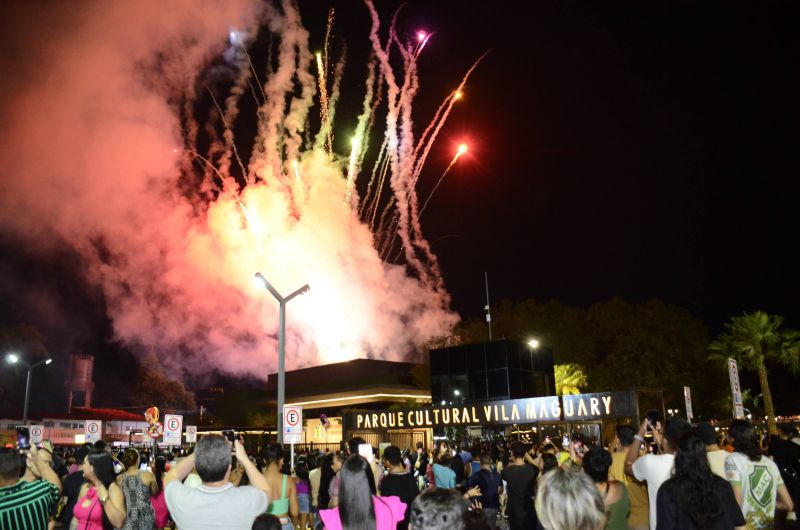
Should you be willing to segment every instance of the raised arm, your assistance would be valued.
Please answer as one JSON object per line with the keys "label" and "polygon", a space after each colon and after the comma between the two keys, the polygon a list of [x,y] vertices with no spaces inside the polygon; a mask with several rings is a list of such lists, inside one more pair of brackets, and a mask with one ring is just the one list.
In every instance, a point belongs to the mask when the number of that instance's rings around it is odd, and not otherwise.
{"label": "raised arm", "polygon": [[35,446],[31,445],[27,458],[28,467],[32,470],[35,476],[40,477],[54,485],[60,494],[62,490],[61,482],[54,470],[50,467],[51,455],[48,451],[40,451]]}
{"label": "raised arm", "polygon": [[163,478],[164,487],[171,482],[176,481],[182,482],[195,466],[195,455],[193,454],[188,457],[183,459],[175,466],[170,469]]}
{"label": "raised arm", "polygon": [[265,476],[259,472],[255,465],[250,461],[240,441],[237,439],[234,443],[235,455],[238,462],[244,469],[252,486],[263,491],[267,494],[268,501],[272,498],[269,484]]}
{"label": "raised arm", "polygon": [[647,428],[647,419],[645,419],[640,426],[639,431],[635,437],[633,442],[630,446],[627,451],[625,463],[625,473],[632,478],[636,478],[633,469],[633,464],[640,456],[640,451]]}

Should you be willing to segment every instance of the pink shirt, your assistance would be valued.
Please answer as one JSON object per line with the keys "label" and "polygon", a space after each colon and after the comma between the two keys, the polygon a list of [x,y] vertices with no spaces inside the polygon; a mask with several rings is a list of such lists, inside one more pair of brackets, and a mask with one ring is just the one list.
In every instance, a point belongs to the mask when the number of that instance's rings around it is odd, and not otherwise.
{"label": "pink shirt", "polygon": [[163,528],[168,525],[169,515],[169,511],[166,502],[164,489],[162,488],[157,496],[151,498],[151,503],[154,509],[156,528]]}
{"label": "pink shirt", "polygon": [[[373,496],[373,502],[376,520],[376,530],[395,530],[398,523],[404,519],[406,506],[397,496],[383,497]],[[326,530],[342,530],[342,526],[339,514],[338,508],[328,509],[320,510],[319,514],[324,524]]]}
{"label": "pink shirt", "polygon": [[[93,487],[89,487],[86,494],[78,500],[73,509],[73,516],[78,522],[77,528],[84,530],[103,530],[103,513],[104,507],[99,501],[97,494],[97,490]],[[86,500],[91,500],[90,506],[82,506]]]}

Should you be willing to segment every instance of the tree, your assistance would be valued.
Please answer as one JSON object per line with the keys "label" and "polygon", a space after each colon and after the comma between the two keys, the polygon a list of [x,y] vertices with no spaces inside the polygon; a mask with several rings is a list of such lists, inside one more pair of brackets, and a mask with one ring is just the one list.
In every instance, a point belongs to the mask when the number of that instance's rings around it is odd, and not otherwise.
{"label": "tree", "polygon": [[770,315],[762,310],[732,318],[730,322],[725,324],[727,331],[719,336],[717,340],[709,346],[711,360],[724,361],[729,357],[734,358],[742,368],[757,371],[763,397],[763,403],[770,434],[777,434],[777,424],[775,418],[775,412],[769,382],[767,363],[775,363],[786,368],[794,374],[800,373],[800,332],[792,330],[779,330],[784,318],[778,315]]}
{"label": "tree", "polygon": [[[578,364],[587,376],[584,391],[626,390],[633,386],[663,389],[667,404],[683,402],[683,386],[692,386],[696,415],[711,415],[725,410],[722,404],[726,379],[707,358],[708,332],[704,323],[683,308],[653,298],[641,303],[632,303],[621,298],[615,298],[597,303],[586,309],[552,301],[544,303],[527,300],[517,304],[503,302],[494,307],[492,313],[493,336],[524,342],[535,336],[542,345],[552,348],[556,364]],[[459,323],[455,331],[462,343],[487,341],[487,326],[482,318]]]}
{"label": "tree", "polygon": [[194,394],[186,389],[180,381],[167,377],[152,348],[140,365],[133,391],[134,402],[144,407],[153,406],[168,410],[197,410]]}
{"label": "tree", "polygon": [[556,394],[560,396],[577,394],[581,393],[581,387],[585,387],[588,383],[587,377],[579,365],[573,363],[554,365],[555,377]]}

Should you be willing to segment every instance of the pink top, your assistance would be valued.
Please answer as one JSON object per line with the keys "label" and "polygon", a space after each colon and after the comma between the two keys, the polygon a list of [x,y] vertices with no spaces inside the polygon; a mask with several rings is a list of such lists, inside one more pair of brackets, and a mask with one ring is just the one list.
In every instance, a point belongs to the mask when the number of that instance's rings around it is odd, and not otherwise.
{"label": "pink top", "polygon": [[155,514],[155,518],[156,528],[162,529],[168,525],[169,515],[169,510],[166,502],[164,489],[162,488],[157,496],[151,497],[151,501]]}
{"label": "pink top", "polygon": [[[400,501],[399,497],[395,496],[383,497],[372,496],[376,520],[376,530],[395,530],[398,523],[402,521],[405,516],[406,504]],[[324,509],[319,511],[319,515],[323,522],[326,530],[342,530],[342,526],[339,514],[338,508],[332,509]]]}
{"label": "pink top", "polygon": [[[73,509],[73,515],[79,524],[76,526],[82,530],[103,530],[103,507],[97,496],[97,490],[93,487],[89,487],[86,494],[78,500]],[[91,504],[88,507],[83,505],[86,500],[92,500]]]}

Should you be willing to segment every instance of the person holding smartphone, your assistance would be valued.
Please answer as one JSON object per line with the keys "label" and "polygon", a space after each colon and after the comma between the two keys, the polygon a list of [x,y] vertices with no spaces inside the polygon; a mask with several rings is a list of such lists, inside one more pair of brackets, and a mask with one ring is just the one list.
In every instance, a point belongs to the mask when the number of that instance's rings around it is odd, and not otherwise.
{"label": "person holding smartphone", "polygon": [[[33,446],[23,452],[13,448],[0,448],[0,522],[6,520],[23,522],[22,528],[37,530],[46,530],[54,507],[60,498],[61,484],[56,474],[50,466],[50,454]],[[23,455],[26,459],[27,470],[32,474],[32,479],[28,481],[21,479],[22,463]]]}
{"label": "person holding smartphone", "polygon": [[[244,469],[250,481],[250,486],[235,487],[229,480],[231,469],[230,453],[232,444],[224,437],[217,435],[206,435],[199,440],[192,455],[182,460],[168,472],[164,478],[165,499],[171,515],[179,528],[193,529],[226,528],[232,530],[250,530],[254,519],[266,511],[271,495],[270,484],[249,459],[240,441],[236,440],[233,444],[237,461]],[[203,485],[195,489],[181,483],[195,467]]]}
{"label": "person holding smartphone", "polygon": [[[625,473],[636,480],[647,482],[648,491],[650,528],[656,528],[657,520],[657,494],[662,483],[669,479],[673,469],[675,448],[677,447],[677,442],[683,434],[691,429],[691,424],[680,418],[670,418],[666,424],[666,429],[662,431],[662,423],[648,415],[640,426],[639,431],[634,437],[634,441],[628,449],[625,464]],[[660,454],[647,454],[640,457],[640,448],[644,441],[644,436],[651,431]]]}

